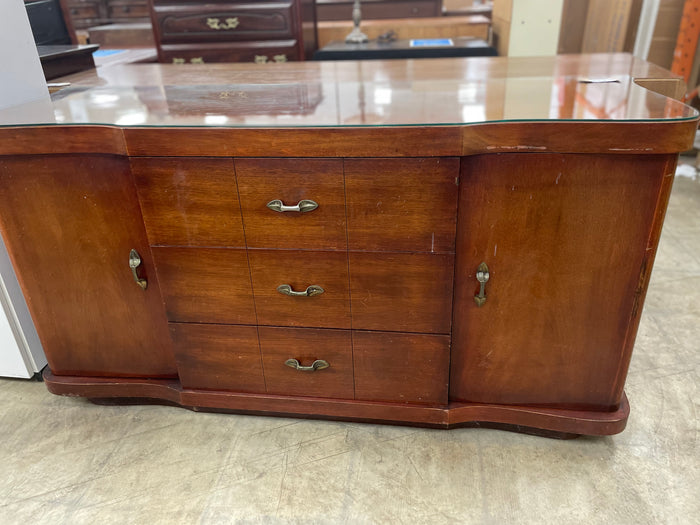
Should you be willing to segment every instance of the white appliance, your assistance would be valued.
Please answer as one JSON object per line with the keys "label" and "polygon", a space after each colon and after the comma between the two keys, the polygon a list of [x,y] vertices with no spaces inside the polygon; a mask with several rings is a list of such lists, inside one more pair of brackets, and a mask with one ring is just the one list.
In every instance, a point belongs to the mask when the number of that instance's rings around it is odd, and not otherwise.
{"label": "white appliance", "polygon": [[38,336],[3,241],[0,237],[0,376],[22,378],[31,378],[45,366],[47,362]]}

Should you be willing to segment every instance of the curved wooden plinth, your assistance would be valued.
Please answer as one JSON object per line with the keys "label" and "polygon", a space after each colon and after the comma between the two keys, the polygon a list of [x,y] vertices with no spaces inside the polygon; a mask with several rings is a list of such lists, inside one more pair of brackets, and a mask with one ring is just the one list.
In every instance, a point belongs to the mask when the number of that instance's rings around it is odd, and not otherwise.
{"label": "curved wooden plinth", "polygon": [[195,410],[340,420],[421,426],[446,429],[481,424],[518,431],[531,433],[535,430],[555,432],[559,438],[575,435],[612,435],[620,432],[625,428],[629,412],[629,404],[624,393],[619,409],[608,412],[465,403],[451,403],[445,407],[441,407],[362,401],[282,396],[184,389],[176,379],[144,379],[55,376],[47,368],[43,374],[48,390],[57,395],[79,396],[93,399],[124,398],[133,401],[155,401]]}

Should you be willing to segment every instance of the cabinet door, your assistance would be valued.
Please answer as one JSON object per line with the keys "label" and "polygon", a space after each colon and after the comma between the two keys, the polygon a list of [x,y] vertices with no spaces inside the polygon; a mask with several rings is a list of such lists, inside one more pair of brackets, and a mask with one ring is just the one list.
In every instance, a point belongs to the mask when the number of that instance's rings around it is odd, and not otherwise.
{"label": "cabinet door", "polygon": [[[6,242],[48,359],[51,370],[56,374],[98,376],[173,376],[175,369],[164,312],[138,203],[127,160],[118,157],[98,156],[67,157],[63,156],[15,157],[0,160],[0,217]],[[140,254],[141,264],[137,269],[138,277],[147,280],[147,289],[143,289],[135,282],[129,263],[132,248]]]}
{"label": "cabinet door", "polygon": [[[570,407],[612,407],[618,403],[634,336],[632,319],[639,314],[645,286],[643,277],[651,230],[663,177],[672,174],[673,161],[664,156],[611,156],[535,154],[483,155],[464,160],[459,210],[451,375],[451,399],[487,403],[566,405]],[[473,297],[481,291],[475,273],[482,262],[488,266],[489,279],[485,286],[485,303],[479,307]]]}

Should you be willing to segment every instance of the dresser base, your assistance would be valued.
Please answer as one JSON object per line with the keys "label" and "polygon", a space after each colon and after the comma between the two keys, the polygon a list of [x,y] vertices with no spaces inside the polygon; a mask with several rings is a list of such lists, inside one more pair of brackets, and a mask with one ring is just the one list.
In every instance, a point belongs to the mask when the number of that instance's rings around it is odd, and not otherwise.
{"label": "dresser base", "polygon": [[282,396],[184,389],[176,379],[145,379],[56,376],[47,368],[42,375],[48,389],[52,394],[84,397],[101,404],[134,403],[154,403],[178,406],[196,411],[207,411],[259,415],[309,418],[406,425],[447,429],[461,427],[488,427],[560,438],[570,438],[579,435],[614,435],[624,430],[629,414],[629,403],[624,393],[618,410],[608,412],[531,407],[525,406],[454,403],[441,407],[362,401]]}

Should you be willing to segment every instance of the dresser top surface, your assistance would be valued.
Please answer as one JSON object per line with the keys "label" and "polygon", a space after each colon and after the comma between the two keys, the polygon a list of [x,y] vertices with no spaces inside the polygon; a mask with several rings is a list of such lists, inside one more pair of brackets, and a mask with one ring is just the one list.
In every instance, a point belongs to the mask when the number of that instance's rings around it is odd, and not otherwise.
{"label": "dresser top surface", "polygon": [[50,99],[0,111],[0,126],[61,124],[174,127],[352,127],[466,125],[486,122],[543,120],[548,121],[673,121],[697,119],[696,110],[637,85],[638,79],[653,79],[674,84],[669,72],[626,54],[602,54],[530,58],[485,58],[343,62],[310,62],[260,65],[240,64],[173,65],[145,64],[100,68],[64,78],[71,85],[53,94]]}

